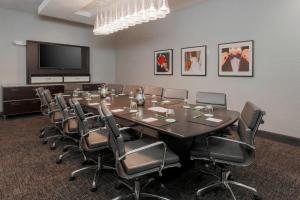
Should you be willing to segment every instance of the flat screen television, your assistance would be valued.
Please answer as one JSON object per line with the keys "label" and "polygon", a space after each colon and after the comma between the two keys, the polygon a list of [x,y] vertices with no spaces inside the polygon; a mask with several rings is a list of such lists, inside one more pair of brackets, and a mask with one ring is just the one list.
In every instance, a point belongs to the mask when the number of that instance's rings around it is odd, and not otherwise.
{"label": "flat screen television", "polygon": [[39,48],[39,60],[40,68],[43,69],[81,69],[82,67],[82,49],[81,47],[65,45],[53,44],[44,43],[40,43]]}

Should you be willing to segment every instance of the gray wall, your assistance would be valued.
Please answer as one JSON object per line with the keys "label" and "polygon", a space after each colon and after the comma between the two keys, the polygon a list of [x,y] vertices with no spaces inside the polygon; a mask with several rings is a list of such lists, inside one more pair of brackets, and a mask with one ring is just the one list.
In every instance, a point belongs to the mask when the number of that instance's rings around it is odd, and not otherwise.
{"label": "gray wall", "polygon": [[[4,9],[0,8],[0,85],[5,84],[13,84],[26,83],[26,46],[16,46],[11,43],[15,40],[20,40],[24,41],[29,40],[34,40],[51,42],[90,46],[90,60],[91,80],[95,82],[99,81],[108,82],[114,82],[115,78],[115,55],[114,36],[104,38],[93,36],[91,28],[86,26],[42,18],[32,14],[28,13]],[[0,105],[0,113],[2,110],[2,102]],[[0,101],[2,98],[0,93],[0,95]]]}
{"label": "gray wall", "polygon": [[[266,123],[261,128],[265,130],[297,137],[300,137],[299,110],[300,112],[300,55],[299,51],[300,43],[300,28],[299,24],[300,14],[300,1],[296,0],[208,0],[192,7],[174,12],[165,19],[134,27],[117,35],[117,42],[116,81],[131,84],[148,84],[174,88],[185,88],[189,90],[190,101],[194,103],[196,91],[226,92],[228,96],[228,105],[230,109],[240,110],[248,99],[266,110],[267,114],[265,118]],[[254,66],[255,78],[240,78],[218,77],[218,59],[217,55],[219,43],[238,41],[255,40],[255,61]],[[181,77],[180,72],[180,52],[182,47],[196,46],[208,44],[207,67],[207,77]],[[153,50],[174,48],[174,76],[153,76]]]}

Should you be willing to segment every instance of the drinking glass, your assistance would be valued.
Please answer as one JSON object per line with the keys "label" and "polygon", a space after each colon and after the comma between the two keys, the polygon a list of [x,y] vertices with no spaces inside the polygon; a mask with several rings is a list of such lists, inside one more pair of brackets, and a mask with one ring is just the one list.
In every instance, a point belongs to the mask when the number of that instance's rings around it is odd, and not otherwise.
{"label": "drinking glass", "polygon": [[114,96],[115,94],[115,89],[111,89],[111,95]]}
{"label": "drinking glass", "polygon": [[133,101],[131,101],[130,106],[130,110],[137,110],[137,103]]}
{"label": "drinking glass", "polygon": [[174,109],[167,109],[166,112],[166,117],[167,119],[171,117],[174,118],[175,118],[175,113]]}
{"label": "drinking glass", "polygon": [[134,93],[135,92],[131,91],[129,93],[129,98],[133,98],[134,97]]}
{"label": "drinking glass", "polygon": [[205,110],[208,112],[206,113],[213,114],[213,112],[214,110],[212,105],[207,105],[205,108]]}

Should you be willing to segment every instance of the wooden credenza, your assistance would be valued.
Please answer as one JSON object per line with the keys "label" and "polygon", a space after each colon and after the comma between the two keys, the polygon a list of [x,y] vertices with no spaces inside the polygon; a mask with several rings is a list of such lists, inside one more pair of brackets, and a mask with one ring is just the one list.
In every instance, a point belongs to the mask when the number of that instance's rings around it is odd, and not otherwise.
{"label": "wooden credenza", "polygon": [[2,86],[3,106],[3,115],[4,119],[8,116],[10,115],[25,114],[29,113],[40,112],[40,101],[36,95],[35,89],[39,87],[43,87],[47,89],[49,89],[52,94],[64,92],[64,85],[37,85],[31,86],[25,85],[27,86]]}

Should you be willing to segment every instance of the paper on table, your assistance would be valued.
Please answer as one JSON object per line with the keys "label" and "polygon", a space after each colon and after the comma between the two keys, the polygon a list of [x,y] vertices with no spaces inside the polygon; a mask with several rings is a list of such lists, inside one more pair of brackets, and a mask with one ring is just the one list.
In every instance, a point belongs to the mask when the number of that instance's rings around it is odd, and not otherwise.
{"label": "paper on table", "polygon": [[87,105],[96,106],[94,105],[99,105],[99,103],[90,103]]}
{"label": "paper on table", "polygon": [[82,100],[82,98],[73,98],[76,100]]}
{"label": "paper on table", "polygon": [[155,112],[165,113],[167,110],[166,108],[160,107],[152,107],[147,109]]}
{"label": "paper on table", "polygon": [[168,103],[172,102],[168,100],[164,100],[164,101],[161,102],[163,103]]}
{"label": "paper on table", "polygon": [[64,97],[68,97],[72,95],[65,94],[65,95],[62,96]]}
{"label": "paper on table", "polygon": [[224,121],[222,119],[212,118],[208,118],[205,120],[214,122],[218,123]]}
{"label": "paper on table", "polygon": [[133,113],[135,113],[139,111],[137,110],[131,110],[128,112]]}
{"label": "paper on table", "polygon": [[151,118],[146,118],[142,120],[143,122],[150,123],[158,120],[158,119],[150,117]]}
{"label": "paper on table", "polygon": [[110,106],[112,104],[110,103],[105,103],[106,106]]}
{"label": "paper on table", "polygon": [[193,108],[199,110],[204,108],[204,106],[196,106]]}
{"label": "paper on table", "polygon": [[97,94],[92,94],[91,97],[99,97],[101,95]]}
{"label": "paper on table", "polygon": [[117,109],[113,110],[110,110],[115,113],[119,112],[123,112],[125,110],[123,109]]}

